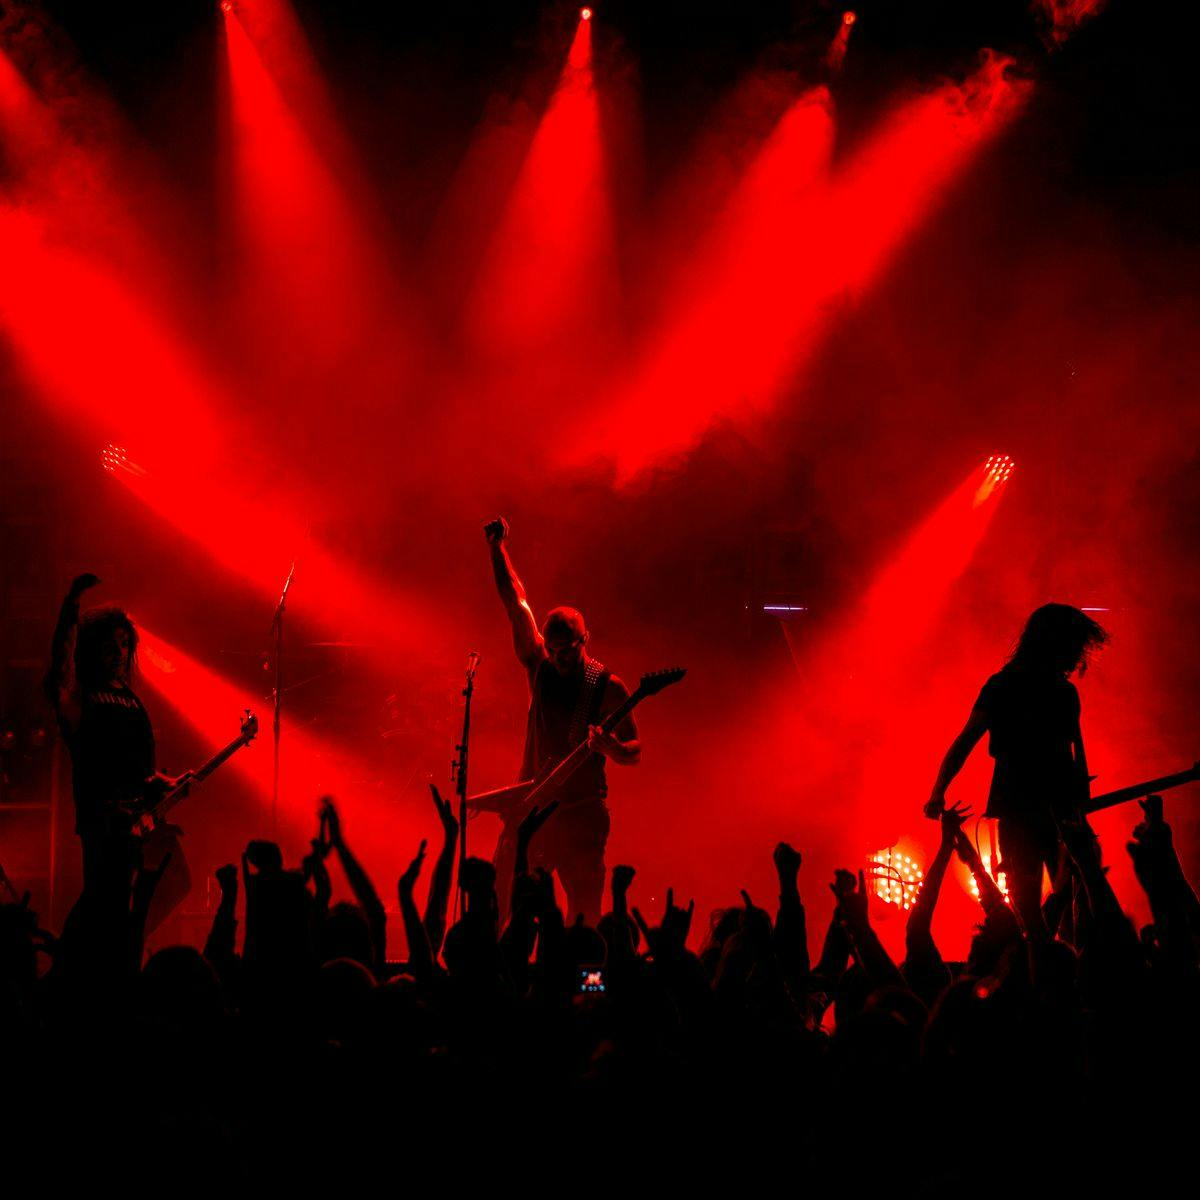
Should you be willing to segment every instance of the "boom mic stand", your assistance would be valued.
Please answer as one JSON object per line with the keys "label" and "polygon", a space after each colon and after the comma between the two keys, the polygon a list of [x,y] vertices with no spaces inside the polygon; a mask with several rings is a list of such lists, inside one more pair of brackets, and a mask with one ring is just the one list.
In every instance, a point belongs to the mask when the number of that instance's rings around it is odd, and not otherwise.
{"label": "boom mic stand", "polygon": [[467,857],[467,822],[468,818],[467,799],[469,745],[472,703],[476,670],[482,658],[477,652],[471,651],[468,655],[465,686],[462,692],[464,699],[463,727],[460,743],[456,746],[457,756],[451,765],[451,776],[459,801],[459,856],[456,907],[461,903],[461,913],[466,913],[466,897],[463,891],[463,870]]}
{"label": "boom mic stand", "polygon": [[280,752],[283,680],[282,667],[283,629],[286,600],[293,581],[296,564],[293,560],[286,579],[272,620],[271,629],[274,641],[273,731],[273,770],[271,815],[272,839],[278,841],[278,807],[280,784]]}

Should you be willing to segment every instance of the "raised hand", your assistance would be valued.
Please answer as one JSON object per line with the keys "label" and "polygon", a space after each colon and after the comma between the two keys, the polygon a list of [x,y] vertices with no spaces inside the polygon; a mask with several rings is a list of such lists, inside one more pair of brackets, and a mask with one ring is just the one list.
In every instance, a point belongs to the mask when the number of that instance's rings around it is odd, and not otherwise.
{"label": "raised hand", "polygon": [[[830,885],[838,901],[837,910],[842,921],[852,929],[862,929],[869,928],[868,893],[864,871],[860,870],[857,877],[857,887],[854,886],[854,876],[848,871],[838,869],[836,873],[835,883]],[[846,885],[847,876],[851,886]]]}
{"label": "raised hand", "polygon": [[856,880],[853,872],[843,868],[837,868],[835,872],[834,880],[829,886],[839,904],[844,896],[854,892],[856,885]]}
{"label": "raised hand", "polygon": [[773,861],[781,883],[793,884],[802,862],[801,854],[787,843],[781,841],[776,846],[773,852]]}
{"label": "raised hand", "polygon": [[666,905],[660,926],[656,929],[650,928],[637,908],[633,908],[633,915],[651,951],[656,958],[683,953],[695,908],[695,899],[690,900],[686,910],[674,904],[673,888],[667,888]]}
{"label": "raised hand", "polygon": [[631,885],[636,873],[633,867],[625,865],[617,865],[612,868],[611,879],[611,887],[614,894],[624,895]]}
{"label": "raised hand", "polygon": [[487,540],[490,545],[496,545],[506,540],[509,535],[509,525],[503,517],[498,517],[485,524],[484,531]]}
{"label": "raised hand", "polygon": [[427,843],[426,839],[422,839],[419,846],[418,852],[407,868],[399,878],[398,886],[401,896],[411,896],[413,888],[421,870],[426,854]]}
{"label": "raised hand", "polygon": [[326,796],[322,797],[321,819],[325,825],[327,843],[331,848],[340,845],[342,839],[340,823],[340,817],[338,813],[332,796]]}
{"label": "raised hand", "polygon": [[72,598],[78,600],[84,592],[99,585],[101,581],[98,576],[90,572],[86,572],[81,574],[72,582],[69,593]]}
{"label": "raised hand", "polygon": [[939,819],[946,806],[945,796],[935,792],[926,803],[923,808],[923,812],[926,817],[934,820]]}
{"label": "raised hand", "polygon": [[560,801],[556,800],[541,808],[535,805],[523,819],[518,828],[518,838],[521,843],[527,845],[558,807]]}
{"label": "raised hand", "polygon": [[429,783],[430,791],[444,834],[447,839],[458,836],[459,824],[454,814],[452,802],[443,798],[435,784]]}
{"label": "raised hand", "polygon": [[940,817],[943,844],[949,846],[955,843],[965,822],[973,816],[971,808],[967,805],[961,803],[942,810]]}
{"label": "raised hand", "polygon": [[1163,819],[1161,796],[1153,795],[1138,802],[1145,819],[1134,828],[1131,841],[1126,845],[1139,877],[1147,870],[1152,870],[1173,853],[1173,842],[1171,828]]}
{"label": "raised hand", "polygon": [[215,877],[220,887],[223,898],[230,896],[236,897],[239,883],[238,870],[237,866],[233,864],[225,864],[215,870]]}

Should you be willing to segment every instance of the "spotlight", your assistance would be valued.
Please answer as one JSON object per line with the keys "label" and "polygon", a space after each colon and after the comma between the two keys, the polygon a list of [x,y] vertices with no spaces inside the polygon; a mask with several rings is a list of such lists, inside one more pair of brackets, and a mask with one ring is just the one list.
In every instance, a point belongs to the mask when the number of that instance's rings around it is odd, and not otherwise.
{"label": "spotlight", "polygon": [[910,857],[901,855],[895,847],[879,851],[868,857],[866,873],[871,880],[874,893],[881,901],[908,911],[917,898],[925,878],[917,862]]}
{"label": "spotlight", "polygon": [[[991,852],[983,851],[980,857],[983,867],[987,874],[992,877],[1007,904],[1012,905],[1008,889],[1006,873],[1003,869],[993,871]],[[968,888],[971,895],[975,900],[980,901],[978,884],[974,876],[970,875],[968,881]]]}
{"label": "spotlight", "polygon": [[849,26],[854,24],[857,19],[856,13],[853,10],[844,12],[842,20],[844,25]]}
{"label": "spotlight", "polygon": [[148,472],[129,458],[125,448],[110,443],[101,451],[101,461],[103,469],[107,472],[114,475],[120,472],[136,476],[145,476]]}
{"label": "spotlight", "polygon": [[234,11],[235,7],[233,0],[221,0],[220,8],[223,13],[227,15],[232,15]]}
{"label": "spotlight", "polygon": [[585,7],[580,10],[580,18],[584,21],[590,21],[594,12],[590,7]]}
{"label": "spotlight", "polygon": [[985,465],[987,480],[990,484],[995,485],[1005,482],[1011,474],[1014,466],[1014,461],[1009,455],[1000,454],[990,456]]}

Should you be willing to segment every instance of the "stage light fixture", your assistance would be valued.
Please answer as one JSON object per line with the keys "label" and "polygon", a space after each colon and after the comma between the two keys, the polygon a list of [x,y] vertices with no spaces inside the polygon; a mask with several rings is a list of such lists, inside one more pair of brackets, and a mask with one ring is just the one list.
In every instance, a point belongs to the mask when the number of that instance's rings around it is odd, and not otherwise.
{"label": "stage light fixture", "polygon": [[584,21],[590,21],[594,12],[590,7],[585,7],[580,10],[580,18]]}
{"label": "stage light fixture", "polygon": [[911,856],[902,854],[895,847],[879,851],[868,857],[867,875],[870,879],[874,893],[882,901],[908,911],[915,901],[923,883],[923,873],[918,864]]}
{"label": "stage light fixture", "polygon": [[[992,856],[990,852],[984,851],[979,855],[984,869],[992,878],[1007,904],[1012,905],[1008,889],[1006,872],[1002,869],[994,872],[992,866]],[[981,899],[977,881],[972,873],[968,878],[968,891],[977,902]]]}
{"label": "stage light fixture", "polygon": [[110,443],[101,451],[101,461],[103,469],[108,473],[115,474],[119,471],[136,476],[145,476],[148,472],[130,459],[124,447]]}
{"label": "stage light fixture", "polygon": [[1004,454],[997,454],[989,457],[985,465],[985,469],[988,483],[994,486],[1007,481],[1012,473],[1015,464],[1013,459],[1009,456]]}
{"label": "stage light fixture", "polygon": [[223,13],[227,15],[232,15],[236,9],[233,0],[221,0],[220,8]]}
{"label": "stage light fixture", "polygon": [[849,26],[854,24],[857,19],[856,13],[853,10],[844,12],[842,20],[844,25]]}

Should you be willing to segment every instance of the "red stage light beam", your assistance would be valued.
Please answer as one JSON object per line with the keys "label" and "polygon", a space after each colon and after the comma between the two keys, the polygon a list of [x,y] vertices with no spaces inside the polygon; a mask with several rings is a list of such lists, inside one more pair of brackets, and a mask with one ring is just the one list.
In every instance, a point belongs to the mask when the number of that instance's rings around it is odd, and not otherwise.
{"label": "red stage light beam", "polygon": [[815,349],[835,307],[865,290],[988,141],[1014,117],[1028,88],[1008,75],[1009,60],[989,53],[982,67],[963,85],[948,85],[904,105],[873,135],[866,146],[821,187],[802,155],[788,156],[789,125],[817,129],[799,140],[828,143],[832,123],[820,93],[798,102],[764,148],[692,273],[674,284],[683,299],[676,318],[656,334],[637,369],[599,421],[586,422],[565,441],[565,461],[601,456],[614,461],[620,482],[663,459],[687,453],[715,421],[726,419],[750,420],[771,408]]}
{"label": "red stage light beam", "polygon": [[[317,737],[289,719],[285,709],[282,725],[280,799],[276,837],[288,861],[295,865],[316,833],[319,797],[334,796],[349,843],[387,901],[386,885],[416,848],[422,836],[435,837],[427,793],[418,797],[406,795],[396,781],[374,770],[355,755]],[[139,622],[141,679],[188,722],[211,753],[228,743],[238,732],[244,708],[251,708],[260,719],[259,738],[235,754],[225,769],[239,775],[253,790],[258,806],[230,835],[224,856],[235,861],[247,837],[271,837],[272,762],[270,696],[224,677]],[[181,819],[195,828],[204,820],[200,788],[180,812]],[[340,870],[330,865],[335,895],[349,897]],[[220,789],[222,776],[218,773],[203,788]],[[195,764],[162,763],[172,769]]]}
{"label": "red stage light beam", "polygon": [[[183,717],[213,753],[237,735],[243,710],[252,709],[260,719],[259,738],[234,756],[229,766],[253,788],[261,807],[255,820],[247,823],[261,836],[270,836],[269,824],[272,772],[270,697],[262,687],[249,688],[217,673],[157,633],[139,624],[141,675],[145,682]],[[388,851],[412,821],[397,815],[395,795],[380,796],[375,773],[353,755],[317,737],[289,719],[285,710],[281,736],[280,838],[295,851],[307,850],[307,839],[315,833],[317,798],[326,793],[337,797],[348,825],[357,830],[358,845]]]}
{"label": "red stage light beam", "polygon": [[611,311],[617,287],[614,267],[613,230],[598,98],[592,68],[590,20],[581,18],[553,96],[539,124],[468,301],[466,320],[471,335],[485,351],[504,354],[525,353],[586,329],[591,313]]}
{"label": "red stage light beam", "polygon": [[297,583],[288,608],[310,626],[322,628],[336,636],[375,644],[390,663],[398,653],[412,661],[426,661],[448,637],[439,614],[415,594],[370,580],[315,542],[305,525],[287,516],[293,506],[264,496],[248,497],[245,481],[226,480],[214,471],[203,472],[194,465],[180,464],[160,472],[132,463],[125,449],[111,446],[104,454],[104,468],[155,513],[231,573],[268,595],[276,595],[292,561],[298,562]]}
{"label": "red stage light beam", "polygon": [[22,169],[28,166],[31,158],[59,140],[58,124],[5,53],[0,49],[0,131],[3,135],[6,151]]}
{"label": "red stage light beam", "polygon": [[0,259],[5,265],[0,284],[0,327],[7,330],[20,365],[42,394],[73,423],[95,431],[100,440],[123,438],[124,430],[137,429],[141,445],[165,454],[176,454],[183,444],[192,456],[212,453],[219,436],[210,401],[215,388],[182,344],[106,269],[56,243],[45,226],[30,215],[0,206]]}
{"label": "red stage light beam", "polygon": [[914,790],[931,783],[943,745],[930,746],[936,729],[961,726],[963,696],[977,683],[974,665],[931,654],[930,646],[946,632],[945,609],[954,587],[976,558],[1006,488],[1013,464],[1004,456],[994,456],[969,473],[912,531],[882,565],[864,594],[818,643],[804,646],[796,636],[788,639],[802,684],[800,696],[789,695],[775,739],[790,746],[806,773],[806,787],[839,793],[847,828],[869,844],[891,844],[908,829],[924,797],[914,798]]}
{"label": "red stage light beam", "polygon": [[381,258],[363,231],[370,223],[351,203],[272,77],[238,15],[226,14],[224,22],[230,92],[230,148],[232,152],[235,232],[241,250],[241,286],[246,322],[255,338],[266,337],[290,348],[302,337],[307,361],[337,364],[386,318],[379,310],[388,291],[386,275],[375,265]]}
{"label": "red stage light beam", "polygon": [[863,599],[850,640],[862,648],[864,662],[887,663],[890,671],[903,672],[906,667],[905,652],[920,646],[939,618],[947,593],[973,559],[995,513],[997,504],[1014,467],[1010,457],[998,454],[975,470],[919,525],[889,564],[879,573]]}
{"label": "red stage light beam", "polygon": [[571,440],[568,460],[599,451],[614,458],[620,479],[626,479],[661,458],[689,449],[714,420],[729,412],[757,406],[755,398],[778,372],[778,358],[788,348],[794,292],[804,284],[776,269],[788,238],[810,218],[818,191],[827,178],[834,135],[831,101],[825,88],[802,94],[783,114],[690,265],[672,283],[679,302],[665,307],[670,315],[599,427],[588,427],[581,437]]}

